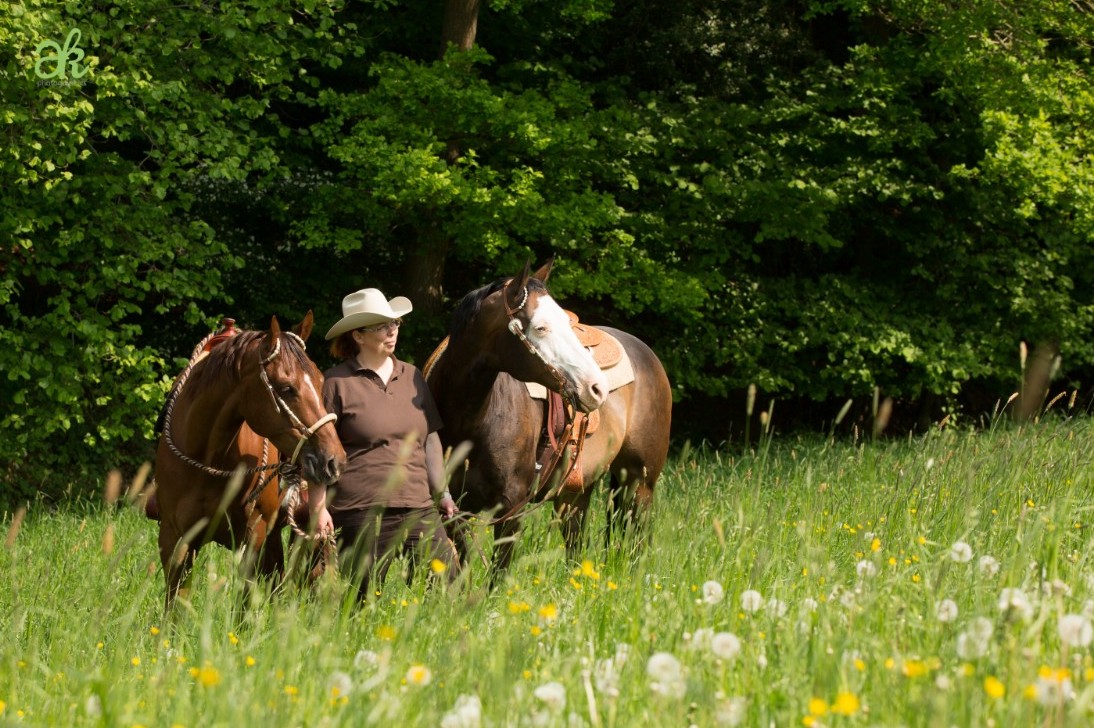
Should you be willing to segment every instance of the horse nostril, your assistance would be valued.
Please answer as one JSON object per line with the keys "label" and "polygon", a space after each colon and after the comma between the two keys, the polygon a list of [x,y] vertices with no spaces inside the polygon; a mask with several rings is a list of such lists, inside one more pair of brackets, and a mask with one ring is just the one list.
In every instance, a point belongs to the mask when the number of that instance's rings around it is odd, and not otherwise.
{"label": "horse nostril", "polygon": [[591,393],[597,402],[602,402],[607,398],[603,390],[603,389],[599,383],[593,383],[590,388]]}

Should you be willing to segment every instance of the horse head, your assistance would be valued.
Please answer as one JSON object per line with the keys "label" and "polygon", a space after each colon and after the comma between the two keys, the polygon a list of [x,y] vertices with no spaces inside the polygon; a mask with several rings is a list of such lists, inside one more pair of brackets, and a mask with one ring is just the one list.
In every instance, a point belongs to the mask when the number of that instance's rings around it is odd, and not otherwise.
{"label": "horse head", "polygon": [[548,292],[545,284],[554,261],[550,261],[533,274],[528,263],[520,274],[510,279],[483,300],[479,315],[490,330],[489,336],[497,368],[519,380],[537,382],[561,394],[583,411],[590,412],[600,407],[608,396],[608,387],[606,377],[587,350],[580,343],[571,326],[569,316]]}
{"label": "horse head", "polygon": [[290,456],[292,463],[300,462],[304,478],[313,483],[331,485],[339,478],[346,456],[333,424],[337,417],[326,412],[321,396],[323,375],[305,352],[305,342],[313,327],[313,313],[309,311],[302,322],[293,331],[283,332],[275,316],[241,372],[241,384],[246,390],[241,398],[244,419],[256,433],[270,440],[283,453]]}

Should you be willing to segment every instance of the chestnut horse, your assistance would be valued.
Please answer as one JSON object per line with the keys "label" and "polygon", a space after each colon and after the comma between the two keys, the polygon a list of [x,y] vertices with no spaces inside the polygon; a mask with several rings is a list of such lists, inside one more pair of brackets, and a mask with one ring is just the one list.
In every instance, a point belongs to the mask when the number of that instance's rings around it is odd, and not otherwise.
{"label": "chestnut horse", "polygon": [[[261,574],[280,576],[284,568],[284,548],[280,537],[281,481],[305,480],[330,485],[338,479],[346,456],[321,398],[323,375],[305,353],[304,341],[312,330],[313,317],[310,311],[295,332],[283,332],[273,317],[269,331],[244,331],[226,338],[202,359],[196,354],[175,384],[167,403],[156,459],[155,495],[159,521],[159,551],[166,582],[166,606],[170,608],[201,547],[208,542],[249,549],[242,563],[247,578],[256,564]],[[236,471],[242,472],[242,485],[233,491],[229,486]],[[280,453],[291,453],[291,458],[279,463]]]}
{"label": "chestnut horse", "polygon": [[[527,265],[521,274],[472,291],[463,298],[453,315],[447,347],[431,361],[427,378],[445,424],[439,433],[446,448],[471,443],[465,471],[455,474],[449,487],[464,512],[494,511],[495,576],[509,565],[520,516],[523,505],[552,497],[571,559],[575,555],[595,482],[609,471],[613,516],[635,521],[644,515],[652,501],[654,487],[667,458],[671,413],[671,389],[664,368],[652,350],[636,337],[615,329],[601,328],[621,343],[634,369],[634,381],[609,392],[606,377],[572,331],[568,317],[544,286],[552,266],[550,262],[531,276]],[[584,413],[599,409],[600,421],[597,431],[585,440],[581,456],[583,480],[579,488],[560,488],[537,482],[537,448],[544,423],[545,402],[531,397],[524,382],[536,382],[558,393]],[[452,533],[457,545],[466,550],[458,531]]]}

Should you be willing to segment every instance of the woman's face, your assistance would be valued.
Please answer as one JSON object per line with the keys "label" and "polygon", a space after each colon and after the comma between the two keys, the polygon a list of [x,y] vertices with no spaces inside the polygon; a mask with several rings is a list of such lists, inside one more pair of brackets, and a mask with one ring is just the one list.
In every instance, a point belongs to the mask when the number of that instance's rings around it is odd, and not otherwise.
{"label": "woman's face", "polygon": [[354,331],[354,338],[361,350],[368,355],[381,355],[388,356],[393,354],[397,341],[401,318],[368,327],[363,327]]}

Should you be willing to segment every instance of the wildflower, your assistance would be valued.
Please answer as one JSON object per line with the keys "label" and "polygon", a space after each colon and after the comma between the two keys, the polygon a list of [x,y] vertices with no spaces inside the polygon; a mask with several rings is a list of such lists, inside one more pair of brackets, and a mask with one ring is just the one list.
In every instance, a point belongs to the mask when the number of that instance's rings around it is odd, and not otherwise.
{"label": "wildflower", "polygon": [[406,680],[407,684],[422,687],[429,685],[432,679],[432,675],[431,671],[426,665],[416,664],[410,667],[406,674]]}
{"label": "wildflower", "polygon": [[963,541],[957,541],[950,548],[949,556],[952,561],[959,563],[968,563],[973,557],[973,551],[970,545]]}
{"label": "wildflower", "polygon": [[396,631],[391,625],[381,625],[377,630],[377,637],[384,641],[393,641],[396,636]]}
{"label": "wildflower", "polygon": [[880,539],[875,537],[871,541],[870,548],[872,552],[876,552],[880,551],[881,547],[881,543]]}
{"label": "wildflower", "polygon": [[989,555],[985,555],[980,558],[978,562],[980,573],[986,577],[991,578],[995,577],[999,573],[1000,567],[999,562],[993,557]]}
{"label": "wildflower", "polygon": [[754,613],[763,607],[764,603],[763,597],[758,591],[752,590],[747,590],[741,594],[741,606],[743,611],[747,613]]}
{"label": "wildflower", "polygon": [[1074,698],[1075,694],[1070,677],[1070,672],[1066,667],[1055,670],[1043,666],[1039,671],[1038,679],[1029,692],[1034,699],[1041,704],[1047,706],[1055,706]]}
{"label": "wildflower", "polygon": [[548,603],[539,609],[537,613],[542,620],[548,623],[555,621],[559,615],[559,608],[553,603]]}
{"label": "wildflower", "polygon": [[651,681],[650,686],[654,693],[674,698],[682,698],[686,692],[686,684],[684,680],[681,664],[678,659],[668,652],[659,652],[652,655],[647,662],[647,674]]}
{"label": "wildflower", "polygon": [[1062,642],[1068,646],[1084,648],[1090,645],[1094,637],[1094,627],[1086,617],[1078,614],[1069,614],[1060,618],[1058,625],[1058,632]]}
{"label": "wildflower", "polygon": [[619,684],[620,680],[619,667],[613,658],[605,658],[597,661],[593,671],[593,675],[594,683],[598,692],[609,697],[614,698],[619,697]]}
{"label": "wildflower", "polygon": [[741,643],[738,637],[732,633],[724,632],[719,632],[713,636],[710,643],[710,647],[713,654],[721,660],[730,661],[736,658],[740,652],[741,648]]}
{"label": "wildflower", "polygon": [[957,604],[952,599],[945,599],[937,603],[936,608],[936,617],[939,622],[946,623],[952,622],[957,618],[959,611]]}
{"label": "wildflower", "polygon": [[565,687],[560,683],[556,681],[552,681],[538,687],[534,690],[533,695],[544,704],[550,712],[557,714],[562,712],[566,704],[566,696]]}
{"label": "wildflower", "polygon": [[815,697],[809,700],[807,711],[808,710],[809,715],[820,718],[828,714],[829,708],[827,701],[821,698]]}
{"label": "wildflower", "polygon": [[958,656],[965,660],[981,658],[986,654],[990,646],[990,642],[994,629],[993,623],[985,617],[979,617],[972,620],[968,628],[958,636],[957,649]]}
{"label": "wildflower", "polygon": [[357,652],[354,658],[354,667],[357,669],[371,669],[377,667],[379,663],[379,655],[374,651],[366,649],[362,649]]}
{"label": "wildflower", "polygon": [[1033,607],[1024,591],[1018,588],[1004,588],[1001,592],[998,605],[1000,610],[1005,613],[1012,612],[1022,619],[1027,620],[1033,615]]}
{"label": "wildflower", "polygon": [[216,668],[209,665],[205,665],[200,668],[192,668],[191,673],[198,683],[204,687],[214,687],[221,682],[221,676],[219,672]]}
{"label": "wildflower", "polygon": [[988,696],[994,699],[999,699],[1005,696],[1006,690],[1005,686],[1000,680],[993,676],[987,676],[984,681],[984,689]]}
{"label": "wildflower", "polygon": [[[85,712],[90,718],[97,719],[101,717],[102,713],[102,707],[100,695],[92,693],[85,701],[84,708]],[[0,714],[3,714],[3,702],[0,700]]]}
{"label": "wildflower", "polygon": [[353,682],[350,676],[344,672],[338,671],[334,671],[329,677],[327,682],[328,692],[333,699],[337,700],[348,697],[352,690],[353,686]]}
{"label": "wildflower", "polygon": [[851,716],[858,712],[860,708],[860,702],[857,696],[852,693],[844,691],[839,693],[831,708],[831,712],[836,715]]}
{"label": "wildflower", "polygon": [[454,707],[443,716],[441,723],[441,728],[480,728],[482,717],[482,708],[480,699],[475,695],[460,695],[457,699]]}
{"label": "wildflower", "polygon": [[819,605],[817,601],[810,597],[805,597],[802,602],[802,611],[811,613],[816,611]]}
{"label": "wildflower", "polygon": [[901,669],[902,673],[905,677],[914,678],[925,675],[928,671],[928,667],[926,663],[921,660],[914,659],[904,661]]}
{"label": "wildflower", "polygon": [[744,697],[736,696],[736,697],[720,699],[716,704],[715,709],[715,720],[717,725],[732,728],[741,724],[744,720],[747,708],[747,702]]}
{"label": "wildflower", "polygon": [[713,629],[709,628],[699,628],[692,634],[684,633],[684,639],[691,649],[698,650],[704,650],[710,648],[714,635]]}
{"label": "wildflower", "polygon": [[438,559],[435,558],[430,561],[430,566],[432,573],[437,574],[441,574],[445,572],[447,568],[446,564]]}
{"label": "wildflower", "polygon": [[876,574],[876,567],[872,561],[866,560],[860,560],[856,565],[856,573],[860,579],[868,579],[874,577]]}
{"label": "wildflower", "polygon": [[703,594],[702,601],[709,605],[719,604],[724,598],[724,588],[719,582],[711,580],[705,582],[702,586],[702,592]]}
{"label": "wildflower", "polygon": [[788,605],[783,601],[777,598],[773,597],[768,600],[766,607],[769,615],[775,618],[780,618],[784,616],[788,610]]}
{"label": "wildflower", "polygon": [[253,667],[256,663],[256,659],[252,656],[248,655],[245,659],[245,663],[247,667]]}
{"label": "wildflower", "polygon": [[149,630],[149,632],[152,636],[156,636],[161,633],[160,632],[159,628],[156,626],[151,626]]}
{"label": "wildflower", "polygon": [[582,563],[579,569],[575,570],[574,575],[577,576],[579,575],[585,578],[596,580],[600,580],[600,574],[596,571],[595,566],[592,561],[586,559],[582,561]]}

